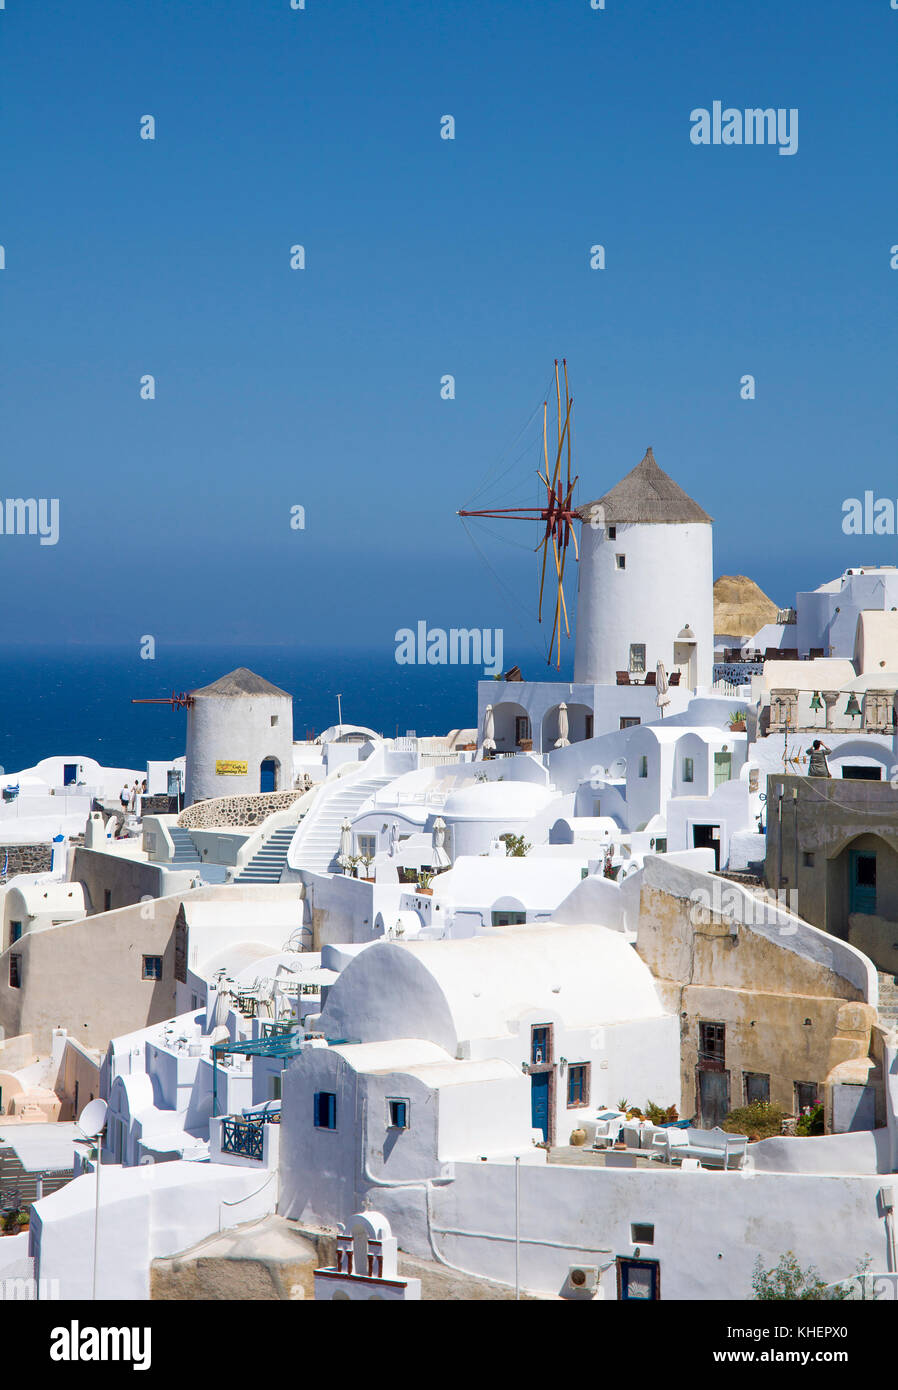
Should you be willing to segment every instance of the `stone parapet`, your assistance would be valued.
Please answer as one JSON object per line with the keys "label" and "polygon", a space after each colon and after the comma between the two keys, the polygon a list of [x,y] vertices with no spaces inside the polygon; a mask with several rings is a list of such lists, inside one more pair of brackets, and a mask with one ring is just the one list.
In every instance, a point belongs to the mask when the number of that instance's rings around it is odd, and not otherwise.
{"label": "stone parapet", "polygon": [[186,829],[215,828],[230,825],[244,827],[261,825],[272,813],[288,809],[305,794],[306,786],[288,791],[222,797],[195,803],[186,809],[178,816],[177,825]]}
{"label": "stone parapet", "polygon": [[0,845],[0,884],[18,874],[44,873],[49,872],[52,866],[52,844],[22,844]]}

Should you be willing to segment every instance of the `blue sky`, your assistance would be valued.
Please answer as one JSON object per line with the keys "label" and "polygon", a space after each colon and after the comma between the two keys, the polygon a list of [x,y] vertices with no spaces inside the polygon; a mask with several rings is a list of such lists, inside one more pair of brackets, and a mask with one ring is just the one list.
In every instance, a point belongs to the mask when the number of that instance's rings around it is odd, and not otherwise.
{"label": "blue sky", "polygon": [[[6,641],[251,641],[391,649],[395,630],[421,619],[446,626],[504,627],[506,658],[541,640],[535,621],[536,564],[527,527],[477,536],[501,587],[454,515],[506,456],[514,466],[485,502],[534,505],[535,450],[505,454],[543,394],[555,356],[567,355],[575,401],[575,459],[582,502],[601,494],[639,461],[646,448],[715,518],[715,573],[748,573],[783,604],[851,564],[898,561],[896,538],[842,536],[841,500],[855,494],[895,495],[897,278],[888,251],[898,240],[896,85],[898,15],[886,0],[680,0],[611,0],[598,12],[586,0],[310,1],[298,12],[285,0],[30,0],[9,0],[0,15],[2,318],[0,495],[60,498],[60,543],[0,536]],[[689,113],[712,104],[799,108],[799,151],[691,145]],[[590,270],[589,247],[604,244],[608,268]],[[156,141],[139,140],[139,118],[155,116]],[[142,374],[156,376],[156,400],[138,398]],[[742,374],[757,377],[757,399],[740,400]],[[306,246],[306,270],[290,271],[292,244]],[[305,506],[306,530],[290,530],[290,506]],[[440,140],[442,115],[456,117],[456,140]],[[440,378],[455,375],[456,400],[441,400]]]}

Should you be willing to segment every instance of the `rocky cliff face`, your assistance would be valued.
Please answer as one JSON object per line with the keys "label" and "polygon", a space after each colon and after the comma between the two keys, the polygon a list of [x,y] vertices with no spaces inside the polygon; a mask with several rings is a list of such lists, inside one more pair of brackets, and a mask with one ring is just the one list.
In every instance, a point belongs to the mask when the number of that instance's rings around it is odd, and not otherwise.
{"label": "rocky cliff face", "polygon": [[747,576],[722,576],[716,580],[713,588],[715,633],[748,636],[754,635],[765,623],[776,623],[778,606]]}

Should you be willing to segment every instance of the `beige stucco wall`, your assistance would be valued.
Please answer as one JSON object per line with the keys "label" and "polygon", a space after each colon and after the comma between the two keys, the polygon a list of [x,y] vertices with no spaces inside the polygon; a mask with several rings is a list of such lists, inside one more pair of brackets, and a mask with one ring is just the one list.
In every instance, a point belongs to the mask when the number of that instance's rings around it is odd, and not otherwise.
{"label": "beige stucco wall", "polygon": [[[765,878],[769,886],[797,894],[794,906],[804,920],[847,941],[868,955],[878,969],[893,972],[898,968],[898,809],[898,792],[886,782],[770,776],[768,780],[768,818]],[[851,851],[874,851],[877,857],[876,914],[849,914],[849,864]],[[778,790],[781,785],[784,793],[780,812]],[[804,863],[807,852],[813,854],[813,864]]]}
{"label": "beige stucco wall", "polygon": [[76,1085],[77,1089],[77,1114],[92,1099],[100,1094],[100,1055],[92,1057],[73,1039],[67,1038],[55,1089],[61,1103],[59,1119],[64,1121],[77,1118],[75,1103]]}
{"label": "beige stucco wall", "polygon": [[743,1104],[743,1072],[770,1074],[770,1101],[794,1113],[794,1082],[815,1082],[822,1086],[834,1067],[845,1061],[867,1057],[876,1011],[861,1001],[860,991],[835,972],[761,936],[746,925],[726,922],[708,911],[698,912],[693,901],[646,886],[642,887],[637,950],[656,976],[664,1005],[680,1017],[683,1113],[690,1116],[695,1108],[699,1021],[714,1021],[726,1024],[725,1068],[730,1074],[730,1108]]}
{"label": "beige stucco wall", "polygon": [[[61,1027],[85,1046],[105,1048],[110,1038],[170,1017],[174,1013],[175,997],[173,926],[181,898],[171,897],[103,913],[25,936],[0,956],[0,1024],[8,1035],[31,1032],[37,1052],[50,1052],[52,1028]],[[159,980],[142,980],[142,955],[163,956],[163,977]],[[9,986],[9,955],[20,955],[22,985],[16,989]]]}

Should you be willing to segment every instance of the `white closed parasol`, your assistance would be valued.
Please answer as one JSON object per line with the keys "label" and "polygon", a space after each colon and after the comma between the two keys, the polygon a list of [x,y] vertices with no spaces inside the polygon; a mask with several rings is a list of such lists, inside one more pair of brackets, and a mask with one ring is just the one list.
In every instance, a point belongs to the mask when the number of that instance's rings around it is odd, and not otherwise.
{"label": "white closed parasol", "polygon": [[432,865],[434,869],[444,869],[451,866],[451,862],[445,847],[446,824],[442,817],[437,817],[434,822],[432,833]]}
{"label": "white closed parasol", "polygon": [[568,708],[565,702],[561,702],[559,706],[558,719],[558,736],[554,746],[560,748],[570,746],[570,742],[568,736],[569,731]]}
{"label": "white closed parasol", "polygon": [[494,736],[494,723],[493,706],[489,703],[486,707],[484,715],[484,724],[482,744],[482,750],[484,751],[497,749]]}
{"label": "white closed parasol", "polygon": [[661,711],[661,716],[663,719],[663,711],[665,706],[670,703],[669,688],[669,683],[663,662],[659,661],[656,667],[656,705]]}
{"label": "white closed parasol", "polygon": [[352,866],[352,832],[349,820],[344,819],[341,826],[340,847],[337,862],[347,872]]}

